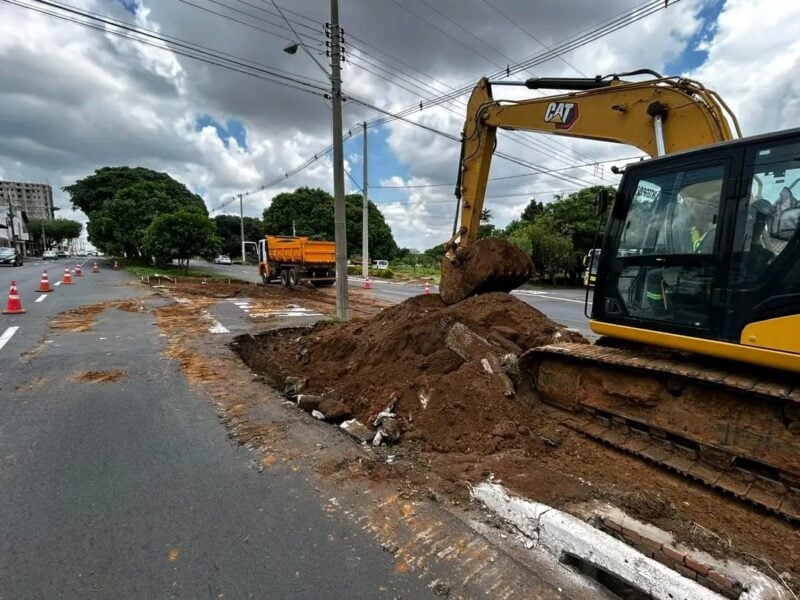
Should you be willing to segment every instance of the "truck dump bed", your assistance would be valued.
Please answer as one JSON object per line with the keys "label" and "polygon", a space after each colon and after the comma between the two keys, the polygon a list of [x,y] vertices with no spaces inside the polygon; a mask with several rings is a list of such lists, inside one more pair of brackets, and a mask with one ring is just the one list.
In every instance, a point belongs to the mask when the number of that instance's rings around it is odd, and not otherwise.
{"label": "truck dump bed", "polygon": [[293,237],[267,236],[268,260],[280,263],[303,264],[309,263],[314,264],[335,263],[335,243],[331,241],[323,241],[311,240],[306,237]]}

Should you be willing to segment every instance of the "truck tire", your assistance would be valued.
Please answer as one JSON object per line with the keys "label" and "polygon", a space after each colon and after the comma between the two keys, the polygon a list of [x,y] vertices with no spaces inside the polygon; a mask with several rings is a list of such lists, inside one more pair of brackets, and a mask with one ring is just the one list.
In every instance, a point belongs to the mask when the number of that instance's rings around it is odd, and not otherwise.
{"label": "truck tire", "polygon": [[298,282],[298,277],[297,272],[295,268],[290,268],[288,271],[288,286],[292,287],[296,286]]}
{"label": "truck tire", "polygon": [[288,282],[288,273],[286,269],[285,269],[280,272],[280,282],[283,287],[288,287],[289,283]]}

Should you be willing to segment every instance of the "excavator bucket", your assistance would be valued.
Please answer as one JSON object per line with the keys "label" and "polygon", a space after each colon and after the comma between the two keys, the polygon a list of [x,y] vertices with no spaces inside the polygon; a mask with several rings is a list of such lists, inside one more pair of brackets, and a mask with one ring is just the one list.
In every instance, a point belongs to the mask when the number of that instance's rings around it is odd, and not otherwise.
{"label": "excavator bucket", "polygon": [[514,245],[497,238],[485,238],[476,242],[465,248],[456,249],[455,257],[451,259],[446,256],[442,259],[441,277],[439,287],[442,300],[447,304],[454,304],[470,296],[495,291],[508,292],[518,287],[530,279],[534,272],[532,263],[529,257]]}

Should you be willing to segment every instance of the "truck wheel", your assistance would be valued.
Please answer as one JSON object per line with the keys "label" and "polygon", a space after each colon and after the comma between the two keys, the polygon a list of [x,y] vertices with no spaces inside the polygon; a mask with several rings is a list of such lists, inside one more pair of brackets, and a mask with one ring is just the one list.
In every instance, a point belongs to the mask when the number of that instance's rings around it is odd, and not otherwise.
{"label": "truck wheel", "polygon": [[289,285],[288,281],[288,277],[287,270],[282,270],[280,274],[280,282],[283,287],[287,287]]}
{"label": "truck wheel", "polygon": [[291,268],[288,272],[288,285],[292,287],[296,286],[298,282],[297,272],[295,268]]}

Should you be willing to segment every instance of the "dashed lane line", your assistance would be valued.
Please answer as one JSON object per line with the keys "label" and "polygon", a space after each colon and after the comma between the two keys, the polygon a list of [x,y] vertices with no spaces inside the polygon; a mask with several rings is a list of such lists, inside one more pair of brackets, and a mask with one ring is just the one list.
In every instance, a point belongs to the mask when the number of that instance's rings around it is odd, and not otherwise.
{"label": "dashed lane line", "polygon": [[12,326],[7,328],[5,332],[0,337],[0,349],[2,349],[18,330],[20,326]]}
{"label": "dashed lane line", "polygon": [[48,295],[49,294],[44,294],[40,296],[35,300],[35,303],[39,303],[43,301]]}
{"label": "dashed lane line", "polygon": [[54,286],[58,286],[61,285],[62,281],[58,281],[54,283]]}

